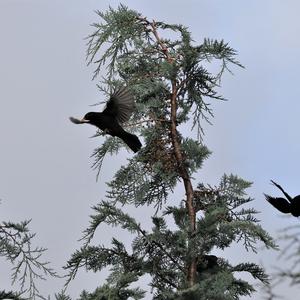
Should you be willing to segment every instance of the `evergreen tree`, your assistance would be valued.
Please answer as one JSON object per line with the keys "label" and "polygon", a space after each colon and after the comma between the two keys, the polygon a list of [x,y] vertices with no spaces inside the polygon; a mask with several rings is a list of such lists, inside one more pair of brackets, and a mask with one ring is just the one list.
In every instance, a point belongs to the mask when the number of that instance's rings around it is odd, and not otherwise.
{"label": "evergreen tree", "polygon": [[284,241],[285,245],[282,249],[280,254],[280,258],[286,259],[286,264],[284,264],[284,268],[276,268],[274,276],[274,282],[275,287],[284,280],[289,281],[291,285],[296,286],[294,285],[300,286],[300,263],[299,259],[300,255],[300,236],[299,225],[297,224],[285,228],[281,231],[280,240]]}
{"label": "evergreen tree", "polygon": [[38,298],[40,299],[44,299],[40,294],[35,280],[41,279],[45,279],[45,275],[56,276],[58,275],[49,267],[48,262],[41,261],[41,256],[46,249],[44,248],[32,246],[32,240],[36,234],[30,232],[28,226],[30,221],[26,220],[18,223],[14,222],[6,222],[4,221],[0,223],[0,256],[6,258],[13,265],[11,277],[13,285],[19,281],[20,287],[20,291],[16,292],[1,290],[0,288],[0,299],[13,299],[17,300],[34,299]]}
{"label": "evergreen tree", "polygon": [[[224,258],[212,255],[212,250],[229,248],[233,243],[242,243],[247,251],[256,251],[258,242],[269,248],[276,247],[271,237],[264,231],[255,215],[257,211],[246,206],[252,199],[245,193],[251,183],[233,175],[224,175],[217,186],[197,182],[195,178],[205,159],[209,157],[210,151],[203,143],[203,121],[210,121],[213,113],[209,102],[224,99],[217,91],[222,74],[229,69],[230,64],[242,66],[236,59],[236,51],[223,41],[205,39],[201,45],[195,45],[188,29],[184,26],[149,20],[136,12],[122,5],[116,9],[110,8],[105,12],[97,12],[102,22],[93,24],[95,31],[88,37],[87,61],[96,65],[94,78],[99,78],[101,70],[108,70],[105,79],[100,79],[98,87],[106,94],[120,85],[126,85],[136,97],[136,111],[126,129],[143,137],[144,147],[117,171],[113,179],[108,185],[107,198],[94,207],[89,227],[84,231],[82,247],[73,254],[65,267],[69,272],[68,284],[75,276],[79,268],[83,267],[96,273],[109,266],[111,270],[106,282],[92,293],[83,292],[80,299],[144,299],[145,291],[141,288],[134,288],[133,284],[146,274],[150,275],[153,299],[238,299],[243,295],[250,295],[255,289],[250,283],[237,277],[238,272],[247,272],[263,283],[268,283],[268,278],[263,269],[254,263],[246,261],[233,266]],[[130,249],[119,239],[113,236],[110,248],[94,242],[95,231],[103,224],[121,227],[134,236]],[[107,137],[104,142],[93,154],[95,160],[94,167],[100,172],[103,160],[107,153],[115,155],[124,144],[113,137]],[[155,207],[151,220],[153,224],[152,230],[147,230],[134,218],[126,212],[126,205]],[[183,135],[180,130],[185,123],[197,132],[197,138]],[[220,71],[216,74],[209,72],[207,67],[212,60],[220,63]],[[186,195],[173,194],[174,187],[183,186]],[[168,223],[170,216],[174,221],[176,229]]]}

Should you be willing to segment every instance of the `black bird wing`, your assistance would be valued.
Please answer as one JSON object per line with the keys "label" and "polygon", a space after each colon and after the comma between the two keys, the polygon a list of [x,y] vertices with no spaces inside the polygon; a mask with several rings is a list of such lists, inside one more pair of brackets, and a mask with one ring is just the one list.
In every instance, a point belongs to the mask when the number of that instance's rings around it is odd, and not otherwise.
{"label": "black bird wing", "polygon": [[290,202],[292,202],[292,197],[284,191],[284,190],[280,185],[275,182],[276,181],[271,180],[271,183],[277,187],[277,188],[281,190],[281,191]]}
{"label": "black bird wing", "polygon": [[272,197],[266,194],[264,194],[267,201],[278,210],[283,213],[289,213],[291,212],[291,208],[290,204],[286,199],[282,198],[280,198]]}
{"label": "black bird wing", "polygon": [[128,121],[135,107],[134,103],[134,99],[127,87],[122,87],[118,89],[117,89],[111,96],[107,103],[106,107],[103,111],[104,114],[107,114],[113,116],[119,123],[123,123]]}

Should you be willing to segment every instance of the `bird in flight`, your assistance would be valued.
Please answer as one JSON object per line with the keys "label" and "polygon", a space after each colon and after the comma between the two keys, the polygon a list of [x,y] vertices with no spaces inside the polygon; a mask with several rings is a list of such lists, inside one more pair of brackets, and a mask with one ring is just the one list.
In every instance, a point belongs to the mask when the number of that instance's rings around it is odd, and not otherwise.
{"label": "bird in flight", "polygon": [[102,112],[88,112],[81,120],[70,116],[70,121],[76,124],[90,124],[95,126],[104,132],[112,136],[116,136],[123,140],[126,145],[134,152],[137,152],[142,146],[141,142],[137,136],[128,132],[123,129],[122,124],[128,121],[131,115],[134,110],[134,99],[132,95],[126,87],[121,87],[112,94],[107,102],[106,107]]}
{"label": "bird in flight", "polygon": [[286,198],[274,197],[268,196],[270,195],[265,194],[266,200],[278,210],[283,213],[291,213],[293,216],[298,217],[300,216],[300,195],[297,196],[293,198],[283,190],[283,188],[278,184],[272,180],[271,181],[273,185],[274,185],[284,194]]}

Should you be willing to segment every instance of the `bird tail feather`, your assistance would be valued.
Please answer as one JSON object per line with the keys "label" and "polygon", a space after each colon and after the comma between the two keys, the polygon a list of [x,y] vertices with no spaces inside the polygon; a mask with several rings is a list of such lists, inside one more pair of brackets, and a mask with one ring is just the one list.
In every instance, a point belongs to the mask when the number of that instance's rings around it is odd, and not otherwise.
{"label": "bird tail feather", "polygon": [[142,146],[142,145],[138,137],[135,135],[125,131],[124,130],[120,136],[120,137],[127,145],[130,149],[136,153],[138,151],[139,151]]}

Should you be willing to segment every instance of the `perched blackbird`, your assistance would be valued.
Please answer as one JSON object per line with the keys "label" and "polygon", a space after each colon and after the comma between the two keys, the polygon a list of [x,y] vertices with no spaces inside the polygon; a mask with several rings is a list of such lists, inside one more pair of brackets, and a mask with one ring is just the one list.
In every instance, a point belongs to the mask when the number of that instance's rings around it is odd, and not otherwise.
{"label": "perched blackbird", "polygon": [[85,115],[81,120],[71,117],[70,118],[71,122],[77,124],[81,124],[88,123],[97,127],[101,130],[108,134],[112,136],[116,136],[123,140],[128,146],[132,151],[137,152],[142,146],[141,142],[136,135],[130,133],[125,131],[120,124],[128,121],[134,109],[134,98],[126,87],[121,87],[112,94],[107,102],[106,108],[101,112],[90,112]]}
{"label": "perched blackbird", "polygon": [[214,255],[203,255],[200,259],[198,259],[197,263],[197,267],[196,268],[198,272],[202,272],[206,270],[211,270],[217,267],[218,267],[218,257]]}
{"label": "perched blackbird", "polygon": [[293,198],[285,192],[281,186],[275,182],[271,180],[271,181],[277,188],[281,190],[281,192],[285,195],[286,199],[284,198],[278,198],[272,197],[266,194],[264,194],[268,202],[281,212],[284,213],[291,213],[293,216],[298,217],[300,216],[300,195],[297,196]]}

